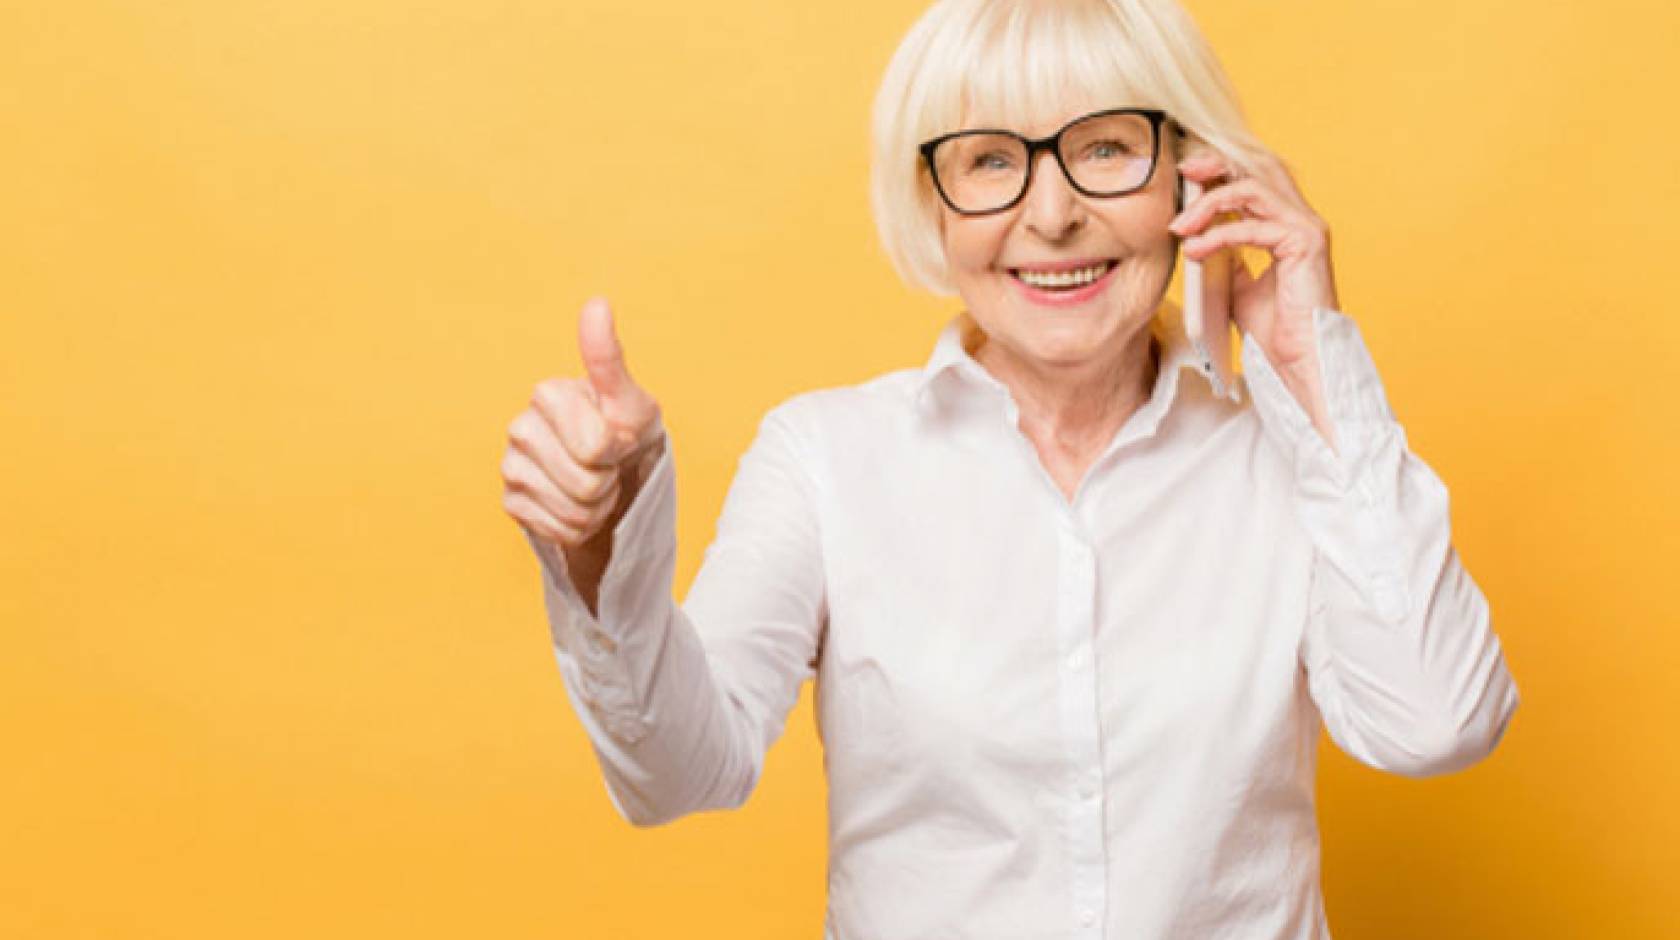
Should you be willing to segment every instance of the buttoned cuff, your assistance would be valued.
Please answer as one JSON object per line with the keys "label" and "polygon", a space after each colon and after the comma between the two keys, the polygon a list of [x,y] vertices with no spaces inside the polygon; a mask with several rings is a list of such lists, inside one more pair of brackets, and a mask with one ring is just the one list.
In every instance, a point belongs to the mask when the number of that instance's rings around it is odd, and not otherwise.
{"label": "buttoned cuff", "polygon": [[666,625],[652,621],[655,605],[671,587],[662,581],[675,555],[675,496],[673,460],[668,438],[662,433],[658,460],[614,529],[613,549],[596,594],[599,617],[592,615],[569,574],[564,553],[552,544],[526,533],[543,569],[544,596],[553,643],[567,685],[579,705],[594,715],[613,738],[632,745],[648,733],[641,682],[647,672],[638,661],[656,647],[655,634]]}

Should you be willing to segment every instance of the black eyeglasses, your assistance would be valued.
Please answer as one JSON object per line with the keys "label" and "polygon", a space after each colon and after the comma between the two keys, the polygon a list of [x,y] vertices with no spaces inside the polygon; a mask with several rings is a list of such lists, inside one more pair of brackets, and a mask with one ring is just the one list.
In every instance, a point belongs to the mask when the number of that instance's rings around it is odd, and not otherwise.
{"label": "black eyeglasses", "polygon": [[919,146],[941,198],[953,211],[965,215],[982,215],[1006,210],[1019,203],[1030,186],[1036,156],[1042,149],[1052,152],[1063,173],[1075,190],[1089,197],[1118,197],[1145,187],[1151,178],[1159,155],[1160,132],[1167,113],[1158,109],[1124,108],[1096,112],[1075,119],[1050,136],[1034,140],[1006,130],[976,129],[959,131],[929,140]]}

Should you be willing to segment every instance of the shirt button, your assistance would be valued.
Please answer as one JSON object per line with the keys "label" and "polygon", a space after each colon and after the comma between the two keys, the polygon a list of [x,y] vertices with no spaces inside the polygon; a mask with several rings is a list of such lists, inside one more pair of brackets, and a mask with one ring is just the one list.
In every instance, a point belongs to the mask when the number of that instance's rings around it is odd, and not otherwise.
{"label": "shirt button", "polygon": [[1095,790],[1088,784],[1081,784],[1078,789],[1078,794],[1082,799],[1089,800],[1095,796]]}
{"label": "shirt button", "polygon": [[1092,926],[1095,922],[1095,912],[1088,908],[1084,908],[1079,913],[1079,918],[1081,925],[1087,927]]}
{"label": "shirt button", "polygon": [[1076,652],[1069,655],[1067,659],[1067,664],[1070,669],[1076,670],[1080,668],[1083,661],[1080,653]]}

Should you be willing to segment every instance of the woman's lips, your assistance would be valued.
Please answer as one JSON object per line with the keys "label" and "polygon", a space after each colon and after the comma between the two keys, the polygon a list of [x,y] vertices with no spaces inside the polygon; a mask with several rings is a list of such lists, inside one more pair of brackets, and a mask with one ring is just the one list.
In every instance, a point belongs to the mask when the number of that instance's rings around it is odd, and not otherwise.
{"label": "woman's lips", "polygon": [[1106,266],[1106,270],[1092,282],[1076,288],[1053,289],[1037,287],[1022,280],[1017,267],[1009,269],[1009,279],[1030,302],[1043,306],[1062,307],[1077,305],[1086,302],[1102,293],[1109,286],[1119,262],[1110,258],[1108,261],[1060,263],[1054,265],[1034,266],[1028,269],[1034,273],[1080,270],[1100,264]]}

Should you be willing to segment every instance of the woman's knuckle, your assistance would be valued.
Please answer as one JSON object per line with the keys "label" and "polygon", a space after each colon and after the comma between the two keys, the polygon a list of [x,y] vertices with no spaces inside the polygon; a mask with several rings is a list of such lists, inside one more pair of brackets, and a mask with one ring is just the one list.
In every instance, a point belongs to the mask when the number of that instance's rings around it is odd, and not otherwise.
{"label": "woman's knuckle", "polygon": [[532,475],[526,472],[520,472],[508,479],[508,487],[514,491],[532,498],[540,497],[541,490]]}
{"label": "woman's knuckle", "polygon": [[557,488],[562,498],[573,504],[581,504],[587,502],[587,483],[574,472],[562,475],[557,484]]}
{"label": "woman's knuckle", "polygon": [[502,459],[499,470],[504,481],[511,485],[515,485],[522,475],[521,462],[515,452],[508,452]]}
{"label": "woman's knuckle", "polygon": [[573,515],[567,514],[558,510],[553,507],[549,507],[548,514],[549,519],[553,520],[553,524],[560,525],[574,525],[578,524],[578,519]]}
{"label": "woman's knuckle", "polygon": [[564,522],[558,522],[553,528],[555,540],[569,548],[576,548],[587,542],[590,534]]}
{"label": "woman's knuckle", "polygon": [[550,493],[544,504],[551,515],[561,521],[575,521],[579,516],[575,501],[562,491]]}
{"label": "woman's knuckle", "polygon": [[617,479],[617,473],[594,473],[588,483],[588,501],[593,504],[600,502],[614,490]]}
{"label": "woman's knuckle", "polygon": [[592,465],[600,464],[608,455],[611,445],[611,436],[603,421],[597,419],[578,423],[575,429],[575,441],[577,445],[577,453],[584,463]]}
{"label": "woman's knuckle", "polygon": [[546,421],[534,415],[531,420],[522,425],[516,432],[517,436],[509,438],[514,447],[521,453],[536,461],[541,461],[553,448],[554,433]]}
{"label": "woman's knuckle", "polygon": [[533,391],[531,402],[534,406],[551,415],[558,414],[563,406],[568,393],[566,380],[557,378],[550,378],[538,383]]}
{"label": "woman's knuckle", "polygon": [[518,495],[509,495],[503,499],[504,509],[513,520],[523,526],[544,535],[549,527],[542,513],[536,509],[530,501]]}
{"label": "woman's knuckle", "polygon": [[567,496],[579,506],[589,506],[595,501],[595,485],[592,477],[585,475],[579,475],[571,481],[571,485],[566,488]]}
{"label": "woman's knuckle", "polygon": [[604,454],[604,443],[590,432],[579,428],[574,439],[576,446],[575,452],[581,464],[590,465],[598,463]]}
{"label": "woman's knuckle", "polygon": [[509,426],[507,435],[509,443],[515,447],[524,450],[529,450],[535,445],[537,440],[535,430],[530,421],[522,417]]}

